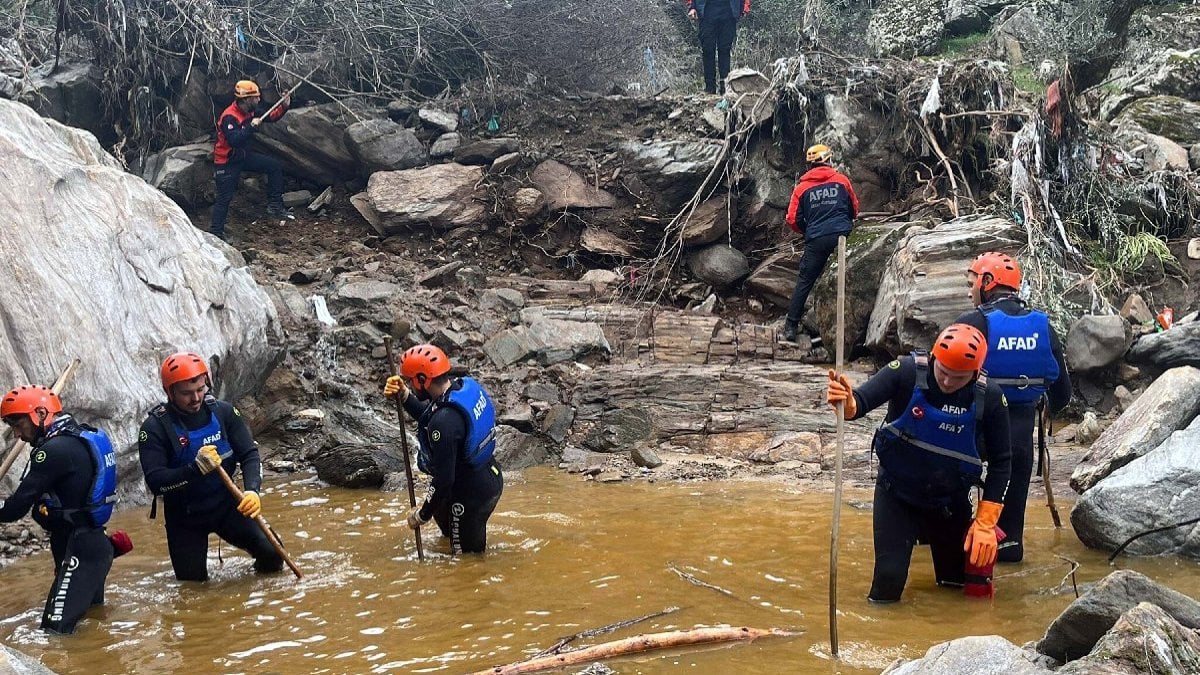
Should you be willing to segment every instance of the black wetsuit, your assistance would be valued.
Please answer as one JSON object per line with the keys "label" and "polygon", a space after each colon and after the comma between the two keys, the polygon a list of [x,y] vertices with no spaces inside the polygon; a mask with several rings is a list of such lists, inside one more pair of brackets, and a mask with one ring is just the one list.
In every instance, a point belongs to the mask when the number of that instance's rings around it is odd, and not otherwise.
{"label": "black wetsuit", "polygon": [[[1012,476],[998,525],[1007,536],[1000,546],[997,558],[999,562],[1020,562],[1023,558],[1023,536],[1029,489],[1033,473],[1035,454],[1033,435],[1037,417],[1036,403],[1016,404],[1010,402],[1009,411],[1012,453]],[[1069,403],[1072,395],[1072,387],[1067,369],[1061,341],[1051,326],[1049,332],[1052,353],[1058,364],[1059,377],[1047,386],[1046,395],[1050,412],[1057,413]],[[1008,294],[993,300],[992,305],[1010,316],[1027,315],[1030,310],[1018,299]],[[963,314],[956,322],[974,326],[988,338],[988,322],[984,314],[977,309]]]}
{"label": "black wetsuit", "polygon": [[187,440],[177,430],[194,431],[207,427],[215,413],[223,435],[234,452],[223,460],[222,466],[232,478],[241,466],[245,491],[260,492],[262,477],[261,463],[256,445],[239,412],[231,404],[210,399],[196,414],[186,414],[169,404],[155,409],[142,425],[139,437],[139,456],[147,484],[153,495],[162,495],[168,547],[176,579],[183,581],[204,581],[208,579],[207,562],[208,535],[214,533],[227,542],[250,553],[255,559],[255,570],[262,572],[273,572],[282,569],[283,561],[254,521],[241,515],[236,509],[237,500],[222,482],[216,471],[202,476],[193,461],[198,448],[185,447]]}
{"label": "black wetsuit", "polygon": [[449,406],[439,407],[430,415],[426,414],[431,404],[411,395],[404,401],[407,412],[418,421],[418,433],[426,435],[430,449],[428,472],[433,479],[420,513],[422,520],[435,520],[443,535],[450,539],[453,554],[482,553],[486,545],[486,524],[497,505],[503,490],[503,474],[498,464],[491,459],[475,467],[466,460],[465,445],[467,433],[466,421],[458,410]]}
{"label": "black wetsuit", "polygon": [[[14,522],[33,510],[34,520],[49,532],[56,574],[47,599],[40,627],[46,631],[63,634],[73,633],[78,622],[90,607],[104,602],[104,585],[114,557],[113,547],[103,528],[95,526],[85,512],[75,511],[70,517],[63,514],[86,506],[95,471],[92,455],[85,442],[77,437],[60,432],[49,438],[42,438],[31,451],[28,471],[15,491],[0,507],[0,522]],[[37,510],[48,493],[56,496],[63,510],[51,510],[46,517]]]}
{"label": "black wetsuit", "polygon": [[[960,587],[964,581],[965,556],[963,548],[966,532],[973,519],[968,488],[949,505],[941,508],[927,508],[909,503],[900,498],[882,473],[875,485],[873,516],[875,560],[873,580],[868,599],[880,603],[898,602],[906,583],[913,547],[918,543],[930,544],[937,583]],[[981,499],[1001,503],[1009,481],[1011,460],[1007,407],[998,384],[989,383],[986,390],[983,414],[978,426],[977,448],[988,466]],[[892,362],[854,390],[858,418],[887,402],[886,422],[896,420],[904,413],[913,395],[917,371],[913,357],[907,356]],[[925,393],[928,404],[944,409],[969,407],[976,401],[975,381],[950,394],[945,394],[939,389],[934,377],[934,365],[932,359],[927,370],[928,388]]]}

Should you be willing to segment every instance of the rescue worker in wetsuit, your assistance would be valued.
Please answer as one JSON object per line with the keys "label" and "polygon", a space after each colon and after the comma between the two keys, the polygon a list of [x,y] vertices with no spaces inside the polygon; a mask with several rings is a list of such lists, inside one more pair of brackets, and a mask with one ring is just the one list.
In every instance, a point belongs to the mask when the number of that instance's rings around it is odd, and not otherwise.
{"label": "rescue worker in wetsuit", "polygon": [[1019,562],[1024,558],[1023,534],[1029,487],[1034,466],[1034,426],[1045,396],[1051,414],[1061,411],[1071,399],[1072,391],[1061,342],[1044,312],[1029,309],[1018,296],[1022,278],[1019,263],[1004,253],[985,252],[973,261],[967,273],[970,296],[977,309],[959,316],[957,322],[974,326],[982,332],[988,343],[988,354],[984,367],[990,380],[1000,385],[1009,404],[1012,456],[1012,474],[999,525],[1007,536],[999,548],[998,562]]}
{"label": "rescue worker in wetsuit", "polygon": [[[431,476],[431,485],[424,499],[410,513],[407,520],[410,527],[417,529],[432,519],[450,541],[452,554],[483,553],[486,543],[486,524],[497,505],[503,490],[503,475],[493,456],[495,445],[495,407],[479,382],[469,377],[450,377],[451,364],[445,353],[436,346],[424,344],[410,348],[402,354],[400,361],[401,376],[389,376],[384,389],[385,396],[399,395],[408,414],[418,421],[418,470]],[[412,395],[403,380],[411,383]]]}
{"label": "rescue worker in wetsuit", "polygon": [[[845,375],[829,371],[827,399],[831,406],[843,401],[846,420],[857,419],[886,402],[888,406],[883,425],[877,430],[872,447],[880,460],[874,495],[873,530],[875,557],[873,580],[867,600],[880,604],[898,602],[905,587],[914,544],[929,543],[938,585],[960,587],[966,583],[965,563],[989,569],[995,560],[997,543],[996,526],[1010,474],[1008,411],[1000,387],[980,373],[988,349],[983,335],[973,327],[955,323],[938,334],[930,353],[918,352],[893,361],[856,389]],[[971,486],[983,484],[982,498],[973,519],[969,497]],[[985,461],[988,467],[986,480],[980,480]]]}
{"label": "rescue worker in wetsuit", "polygon": [[225,239],[225,228],[231,203],[243,171],[262,173],[267,175],[268,215],[273,218],[288,219],[293,217],[282,201],[283,187],[283,175],[281,162],[273,157],[251,150],[254,133],[263,122],[275,123],[285,114],[290,103],[290,97],[285,93],[282,103],[268,116],[260,116],[266,110],[261,105],[261,94],[256,82],[243,80],[236,83],[234,90],[235,99],[220,115],[217,126],[217,138],[214,148],[214,174],[216,197],[212,212],[210,232],[219,238]]}
{"label": "rescue worker in wetsuit", "polygon": [[57,572],[47,598],[41,622],[41,629],[56,634],[71,634],[90,607],[104,604],[104,583],[114,558],[114,545],[104,530],[116,502],[116,459],[111,442],[103,431],[81,424],[64,412],[59,397],[46,387],[29,385],[9,391],[0,403],[0,419],[13,428],[18,438],[32,444],[27,472],[14,493],[0,505],[0,522],[14,522],[32,510],[33,519],[49,532],[52,554]]}
{"label": "rescue worker in wetsuit", "polygon": [[[824,270],[828,259],[836,249],[839,237],[849,234],[859,210],[859,202],[849,178],[832,167],[833,152],[827,145],[818,144],[807,149],[806,158],[810,168],[801,178],[792,194],[785,222],[794,231],[804,237],[805,242],[797,278],[785,320],[782,337],[785,342],[795,342],[809,294]],[[819,335],[813,335],[812,350],[822,357],[828,357]]]}
{"label": "rescue worker in wetsuit", "polygon": [[[261,512],[262,467],[257,447],[238,409],[212,396],[209,372],[203,359],[195,353],[181,352],[170,356],[161,365],[160,376],[168,401],[155,407],[141,426],[139,437],[139,458],[146,482],[155,499],[150,516],[155,516],[158,496],[162,496],[168,549],[176,578],[181,581],[206,581],[208,538],[211,533],[254,556],[257,573],[279,572],[284,562],[254,520]],[[219,466],[232,478],[240,467],[243,474],[244,496],[240,501],[234,498],[216,471]]]}

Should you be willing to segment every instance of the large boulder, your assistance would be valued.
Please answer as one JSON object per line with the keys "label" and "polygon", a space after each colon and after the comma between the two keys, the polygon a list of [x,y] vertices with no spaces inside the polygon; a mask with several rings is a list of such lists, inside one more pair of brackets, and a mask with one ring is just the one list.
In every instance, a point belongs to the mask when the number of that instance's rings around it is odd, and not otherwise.
{"label": "large boulder", "polygon": [[1168,371],[1154,381],[1120,417],[1103,432],[1076,466],[1070,480],[1072,488],[1081,493],[1090,489],[1118,468],[1149,452],[1162,443],[1174,432],[1188,425],[1200,412],[1200,368],[1185,366]]}
{"label": "large boulder", "polygon": [[22,95],[21,100],[42,115],[56,120],[66,125],[86,130],[94,134],[103,144],[115,140],[112,126],[106,123],[104,102],[100,86],[102,76],[99,68],[88,61],[63,62],[54,70],[54,62],[47,62],[30,72],[31,87]]}
{"label": "large boulder", "polygon": [[499,137],[501,138],[482,139],[456,148],[453,153],[454,161],[461,164],[474,165],[488,165],[501,156],[519,151],[519,144],[518,139],[511,137]]}
{"label": "large boulder", "polygon": [[727,235],[729,231],[731,222],[736,219],[736,204],[725,195],[721,195],[709,199],[699,205],[684,222],[681,236],[684,244],[691,246],[711,243]]}
{"label": "large boulder", "polygon": [[802,256],[802,250],[784,250],[767,257],[754,270],[746,280],[745,285],[756,294],[766,300],[780,307],[787,308],[798,276],[799,262]]}
{"label": "large boulder", "polygon": [[627,141],[620,144],[618,148],[626,168],[638,174],[647,187],[652,189],[656,200],[665,208],[676,209],[693,195],[707,175],[713,170],[722,154],[723,141],[704,139],[699,140],[641,141]]}
{"label": "large boulder", "polygon": [[496,428],[496,440],[495,459],[505,471],[519,470],[544,463],[549,454],[545,440],[536,435],[523,432],[513,427],[502,425]]}
{"label": "large boulder", "polygon": [[1035,647],[1038,652],[1060,661],[1071,661],[1087,655],[1117,622],[1123,614],[1143,602],[1151,603],[1161,608],[1176,621],[1190,629],[1200,628],[1200,602],[1164,586],[1137,572],[1126,570],[1119,570],[1108,575],[1075,600],[1053,621]]}
{"label": "large boulder", "polygon": [[[5,330],[0,340],[0,383],[52,383],[71,358],[81,357],[82,364],[63,396],[66,407],[83,421],[99,424],[114,438],[122,478],[133,493],[144,489],[133,446],[146,411],[163,398],[158,372],[163,357],[184,349],[206,356],[216,373],[217,396],[233,400],[257,388],[279,356],[282,337],[275,308],[236,252],[193,227],[178,205],[140,178],[125,172],[116,160],[104,152],[92,135],[44,118],[23,104],[0,100],[0,203],[21,205],[8,210],[6,226],[0,229],[0,276],[6,279]],[[21,474],[20,465],[8,474],[12,481]]]}
{"label": "large boulder", "polygon": [[[1163,443],[1145,455],[1118,469],[1082,495],[1071,510],[1071,523],[1081,541],[1089,547],[1112,551],[1135,534],[1193,519],[1200,510],[1200,492],[1194,488],[1200,483],[1200,417],[1188,429],[1175,432]],[[1126,549],[1127,553],[1146,555],[1177,554],[1200,560],[1200,538],[1196,537],[1198,526],[1174,528],[1139,538]]]}
{"label": "large boulder", "polygon": [[346,129],[355,123],[372,116],[372,110],[351,102],[325,104],[289,110],[278,122],[261,125],[255,136],[257,142],[273,155],[284,161],[289,171],[318,184],[340,184],[348,178],[358,175],[357,161],[346,142]]}
{"label": "large boulder", "polygon": [[742,252],[724,243],[717,243],[697,251],[689,257],[688,264],[693,274],[699,279],[720,288],[729,287],[746,276],[750,272],[748,260]]}
{"label": "large boulder", "polygon": [[535,359],[542,367],[573,360],[591,354],[606,356],[612,351],[600,325],[592,321],[577,321],[547,316],[545,307],[536,306],[520,310],[521,325],[502,331],[488,340],[483,346],[484,353],[499,367],[506,367],[528,359]]}
{"label": "large boulder", "polygon": [[1173,368],[1181,366],[1200,367],[1200,320],[1178,324],[1166,331],[1144,335],[1138,338],[1128,351],[1127,360],[1136,364],[1148,364],[1161,368]]}
{"label": "large boulder", "polygon": [[590,184],[571,168],[554,160],[546,160],[536,167],[530,177],[531,182],[545,195],[550,210],[561,210],[569,208],[610,208],[616,206],[616,200],[613,195]]}
{"label": "large boulder", "polygon": [[141,173],[142,177],[150,184],[163,192],[177,203],[188,208],[199,208],[213,203],[215,190],[213,176],[212,151],[214,146],[210,143],[197,143],[168,148],[148,157]]}
{"label": "large boulder", "polygon": [[1085,371],[1104,367],[1116,361],[1124,355],[1132,341],[1132,328],[1128,321],[1119,315],[1086,315],[1079,318],[1069,329],[1064,350],[1066,361],[1072,371]]}
{"label": "large boulder", "polygon": [[16,675],[55,675],[54,671],[47,668],[37,660],[5,645],[0,645],[0,672]]}
{"label": "large boulder", "polygon": [[319,479],[335,486],[349,488],[380,488],[384,483],[385,478],[388,474],[404,471],[404,458],[400,444],[377,445],[357,444],[342,444],[320,450],[311,460]]}
{"label": "large boulder", "polygon": [[1069,663],[1054,672],[1060,675],[1139,675],[1143,673],[1200,673],[1200,634],[1182,625],[1161,608],[1149,602],[1142,602],[1123,614],[1113,627],[1099,641],[1087,656]]}
{"label": "large boulder", "polygon": [[377,171],[403,170],[421,166],[428,161],[428,153],[413,131],[405,128],[388,118],[366,120],[352,124],[346,129],[344,141],[359,164],[359,175],[366,177]]}
{"label": "large boulder", "polygon": [[967,672],[976,675],[1048,675],[1052,672],[1035,662],[1037,654],[1031,654],[998,635],[983,636],[969,636],[938,644],[928,649],[922,658],[895,665],[883,671],[883,675],[960,675]]}
{"label": "large boulder", "polygon": [[992,17],[999,13],[1003,8],[1011,4],[1011,0],[947,0],[945,10],[945,35],[952,36],[961,36],[974,34],[986,31],[990,28]]}
{"label": "large boulder", "polygon": [[436,230],[448,230],[464,226],[477,226],[487,213],[482,200],[483,194],[479,184],[483,169],[448,163],[417,169],[378,172],[370,176],[366,191],[371,205],[380,218],[380,224],[376,229],[385,236],[416,228],[432,228]]}
{"label": "large boulder", "polygon": [[[846,294],[844,320],[845,344],[848,354],[855,346],[864,344],[869,323],[886,265],[904,231],[904,226],[897,224],[857,226],[847,239],[846,266]],[[837,261],[835,252],[831,257],[825,273],[816,282],[811,295],[812,317],[826,345],[836,345],[837,315]]]}
{"label": "large boulder", "polygon": [[937,50],[945,27],[947,0],[885,0],[874,12],[867,27],[867,44],[877,56],[894,56],[909,57],[932,54]]}
{"label": "large boulder", "polygon": [[1140,99],[1124,108],[1114,121],[1118,127],[1133,123],[1149,132],[1169,139],[1184,146],[1200,143],[1200,103],[1175,96],[1151,96]]}
{"label": "large boulder", "polygon": [[942,223],[931,229],[912,227],[904,234],[886,266],[867,328],[864,343],[868,348],[890,354],[904,353],[916,348],[927,349],[940,330],[972,307],[964,279],[971,261],[981,250],[1016,251],[1022,247],[1023,236],[1010,220],[990,216],[966,216]]}

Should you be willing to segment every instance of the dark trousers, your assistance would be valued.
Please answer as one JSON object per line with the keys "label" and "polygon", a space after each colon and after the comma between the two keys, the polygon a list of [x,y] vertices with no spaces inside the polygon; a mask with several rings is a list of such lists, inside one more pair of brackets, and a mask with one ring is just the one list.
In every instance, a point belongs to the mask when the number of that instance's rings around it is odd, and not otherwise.
{"label": "dark trousers", "polygon": [[503,475],[498,465],[492,462],[486,465],[456,477],[450,500],[434,514],[434,519],[443,535],[450,539],[452,554],[482,553],[486,545],[486,524],[497,505],[503,490]]}
{"label": "dark trousers", "polygon": [[1012,458],[1012,472],[998,525],[1006,535],[1006,539],[1000,543],[997,559],[1001,562],[1020,562],[1023,558],[1023,533],[1026,509],[1035,456],[1033,436],[1037,413],[1035,404],[1009,406],[1010,429]]}
{"label": "dark trousers", "polygon": [[804,314],[806,302],[813,287],[823,272],[829,257],[836,250],[839,235],[834,234],[819,237],[806,241],[799,267],[797,281],[791,299],[787,315],[787,321],[793,325],[798,325]]}
{"label": "dark trousers", "polygon": [[273,157],[253,152],[246,152],[243,158],[216,166],[214,176],[216,187],[216,199],[212,211],[210,231],[214,234],[223,235],[228,216],[229,208],[238,186],[240,175],[243,171],[247,171],[266,174],[268,179],[268,198],[270,204],[282,204],[283,178],[281,163]]}
{"label": "dark trousers", "polygon": [[88,609],[104,602],[104,585],[113,560],[114,551],[111,543],[103,528],[85,528],[68,532],[52,533],[51,546],[56,568],[56,574],[47,598],[41,624],[42,629],[52,633],[71,634]]}
{"label": "dark trousers", "polygon": [[965,579],[965,556],[963,546],[967,530],[972,521],[972,510],[966,491],[948,507],[932,509],[917,507],[899,499],[885,487],[881,479],[875,486],[873,514],[873,532],[875,560],[872,585],[868,597],[871,602],[888,603],[899,601],[906,583],[914,545],[921,543],[930,545],[936,580],[939,585],[962,586]]}
{"label": "dark trousers", "polygon": [[223,540],[251,554],[255,560],[255,570],[259,572],[275,572],[282,569],[283,561],[256,523],[238,512],[233,501],[229,500],[209,514],[189,514],[173,518],[169,509],[165,515],[168,550],[176,578],[181,581],[204,581],[208,579],[207,562],[208,536],[214,533]]}
{"label": "dark trousers", "polygon": [[723,82],[730,70],[730,56],[736,33],[737,20],[731,17],[711,19],[701,18],[699,26],[699,37],[702,51],[705,85],[706,93],[717,93],[718,73],[723,86]]}

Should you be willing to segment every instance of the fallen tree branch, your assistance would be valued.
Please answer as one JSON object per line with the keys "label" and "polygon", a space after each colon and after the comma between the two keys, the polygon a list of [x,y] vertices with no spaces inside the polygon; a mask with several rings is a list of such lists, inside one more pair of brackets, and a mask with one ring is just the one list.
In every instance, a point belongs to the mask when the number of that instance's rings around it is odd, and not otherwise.
{"label": "fallen tree branch", "polygon": [[1055,553],[1055,557],[1060,559],[1071,565],[1071,568],[1064,577],[1056,589],[1064,586],[1069,578],[1070,579],[1076,598],[1080,598],[1075,574],[1080,566],[1080,562]]}
{"label": "fallen tree branch", "polygon": [[576,639],[592,637],[608,633],[654,618],[660,617],[678,611],[680,607],[669,607],[660,611],[634,618],[623,620],[600,627],[579,632],[567,637],[560,638],[556,644],[532,657],[536,659],[541,657],[560,653],[561,649]]}
{"label": "fallen tree branch", "polygon": [[695,585],[713,590],[729,597],[736,599],[737,596],[732,592],[728,590],[704,581],[689,573],[681,570],[672,563],[667,565],[670,570],[686,581]]}
{"label": "fallen tree branch", "polygon": [[607,659],[619,656],[669,648],[737,641],[749,641],[768,636],[792,636],[799,633],[774,629],[761,629],[746,627],[712,627],[641,635],[592,646],[561,654],[537,658],[480,671],[473,675],[515,675],[538,672]]}

